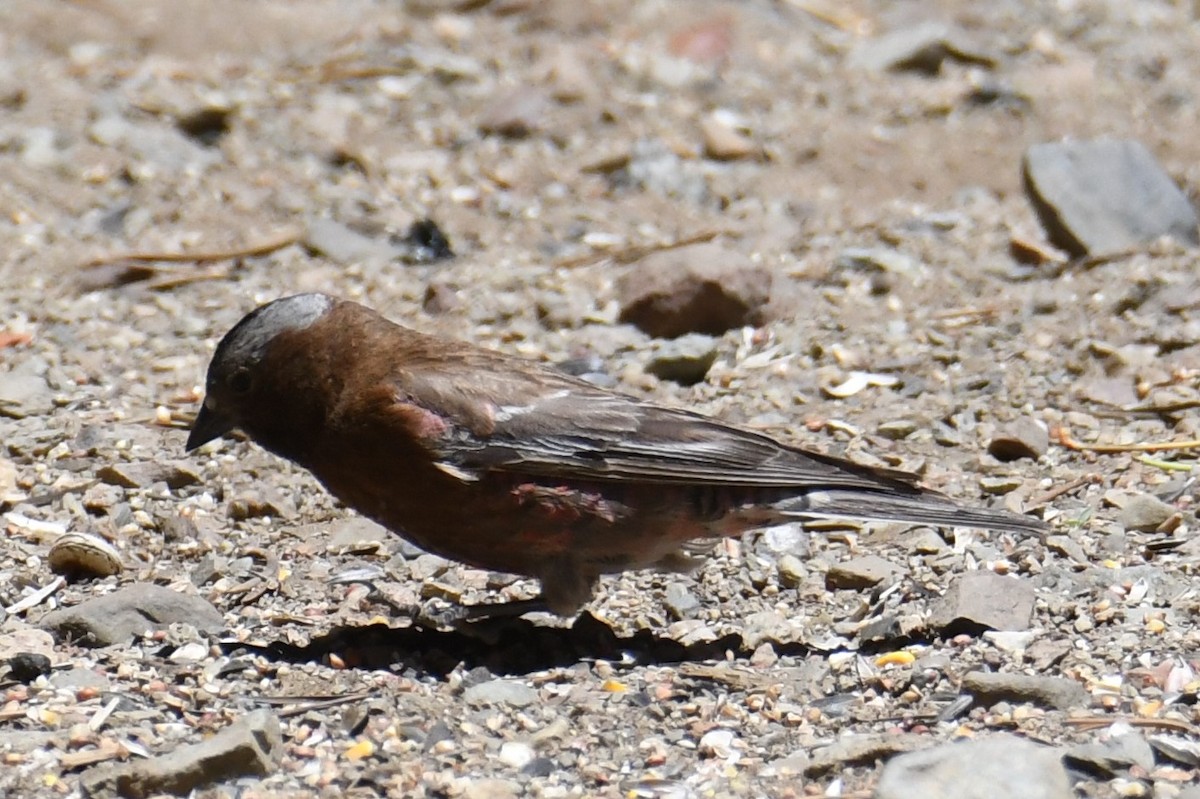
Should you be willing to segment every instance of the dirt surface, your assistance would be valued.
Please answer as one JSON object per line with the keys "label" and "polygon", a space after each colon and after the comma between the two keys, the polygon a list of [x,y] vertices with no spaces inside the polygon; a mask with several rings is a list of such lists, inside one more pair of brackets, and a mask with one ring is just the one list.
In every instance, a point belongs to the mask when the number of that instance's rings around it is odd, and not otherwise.
{"label": "dirt surface", "polygon": [[[1093,443],[1195,440],[1200,360],[1200,282],[1192,254],[1168,243],[1099,264],[1018,263],[1009,245],[1042,238],[1019,181],[1023,148],[1058,136],[1139,138],[1189,193],[1200,187],[1200,32],[1190,3],[579,2],[7,1],[0,5],[0,505],[0,657],[44,651],[56,668],[28,684],[0,675],[0,792],[29,797],[77,794],[87,768],[173,751],[268,705],[284,718],[279,762],[267,773],[202,786],[201,796],[666,796],[869,795],[890,753],[1006,731],[1063,748],[1102,741],[1119,720],[1141,735],[1195,740],[1196,554],[1189,452],[1090,454],[1052,443],[1040,457],[1001,462],[987,452],[996,437],[1031,421]],[[819,449],[922,473],[926,483],[966,502],[1035,510],[1056,528],[1047,541],[892,526],[755,534],[724,547],[694,576],[633,574],[607,580],[589,612],[573,623],[538,616],[455,631],[414,627],[388,604],[530,597],[537,586],[424,556],[340,508],[308,475],[243,441],[182,452],[215,341],[258,302],[309,289],[355,298],[407,325],[554,362],[586,356],[619,390],[697,409]],[[773,273],[765,325],[718,335],[708,377],[691,387],[653,377],[646,363],[665,344],[619,321],[618,280],[654,251],[703,240]],[[214,635],[178,623],[150,637],[98,648],[40,633],[42,615],[137,583],[157,583],[214,604],[226,626]],[[936,626],[939,596],[977,570],[1007,575],[1033,598],[1032,616],[1005,637],[968,622]],[[1079,796],[1177,796],[1197,780],[1196,763],[1182,755],[1074,774]],[[933,74],[861,67],[878,37],[924,19],[956,25],[954,57]],[[969,671],[1064,677],[1085,689],[1086,702],[1064,711],[1032,694],[948,711]],[[17,604],[51,582],[49,547],[67,529],[107,538],[125,566],[120,576],[71,581],[32,603]],[[455,258],[424,264],[401,244],[413,223],[428,217],[449,237]],[[880,583],[829,575],[866,554],[891,563]],[[1172,507],[1147,523],[1133,512],[1151,494]],[[873,376],[854,392],[837,390],[858,371]],[[189,257],[131,262],[125,255],[166,253]]]}

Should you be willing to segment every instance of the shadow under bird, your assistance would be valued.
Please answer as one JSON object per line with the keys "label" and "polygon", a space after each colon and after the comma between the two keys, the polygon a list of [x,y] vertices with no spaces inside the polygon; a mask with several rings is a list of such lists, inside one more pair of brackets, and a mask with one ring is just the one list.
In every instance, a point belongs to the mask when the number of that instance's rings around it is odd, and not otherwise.
{"label": "shadow under bird", "polygon": [[591,598],[600,575],[650,568],[678,571],[695,565],[706,544],[756,528],[803,520],[838,518],[967,527],[1039,534],[1047,528],[1041,520],[1000,510],[967,507],[916,484],[915,477],[797,448],[686,410],[664,407],[610,391],[532,361],[403,328],[363,305],[321,294],[302,294],[270,302],[247,315],[221,340],[207,372],[206,396],[186,444],[190,451],[237,428],[268,450],[307,468],[338,499],[423,549],[475,567],[538,578],[542,590],[538,600],[465,608],[462,617],[544,609],[563,616],[575,615]]}

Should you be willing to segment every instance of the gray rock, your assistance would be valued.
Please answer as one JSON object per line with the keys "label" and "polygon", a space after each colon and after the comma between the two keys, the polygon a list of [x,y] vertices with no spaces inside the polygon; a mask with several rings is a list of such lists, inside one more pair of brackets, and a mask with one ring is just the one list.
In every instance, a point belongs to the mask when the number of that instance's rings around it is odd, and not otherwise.
{"label": "gray rock", "polygon": [[[331,551],[349,550],[369,544],[375,544],[389,540],[391,536],[388,530],[370,519],[359,516],[347,516],[324,525],[324,534],[328,536],[326,548]],[[319,528],[323,525],[312,525],[313,528]]]}
{"label": "gray rock", "polygon": [[530,705],[537,701],[539,697],[537,689],[515,680],[495,679],[467,687],[464,691],[463,697],[467,703],[473,705],[507,705],[518,708]]}
{"label": "gray rock", "polygon": [[0,635],[0,663],[5,662],[10,658],[17,655],[30,653],[43,655],[49,657],[54,655],[55,642],[51,635],[43,630],[27,626],[20,622],[15,617],[10,620],[3,620],[3,611],[0,611],[0,621],[4,621],[8,626],[18,626],[13,630]]}
{"label": "gray rock", "polygon": [[847,248],[839,253],[834,262],[834,269],[839,270],[870,271],[908,275],[917,272],[921,265],[920,261],[905,253],[891,248]]}
{"label": "gray rock", "polygon": [[946,542],[939,533],[929,527],[922,527],[914,530],[906,536],[905,546],[909,549],[920,554],[934,555],[946,552],[949,548]]}
{"label": "gray rock", "polygon": [[789,553],[800,557],[804,557],[810,554],[811,539],[801,523],[792,523],[771,527],[765,530],[758,540],[764,550],[775,555]]}
{"label": "gray rock", "polygon": [[122,116],[114,114],[99,118],[88,128],[89,137],[98,144],[133,152],[135,158],[158,171],[175,172],[188,168],[195,169],[198,173],[206,164],[212,164],[221,157],[217,150],[201,146],[177,129],[165,128],[151,122],[137,124]]}
{"label": "gray rock", "polygon": [[292,498],[285,493],[269,486],[263,487],[239,494],[229,502],[227,509],[230,518],[236,521],[242,521],[253,518],[268,518],[291,519],[297,516],[297,508]]}
{"label": "gray rock", "polygon": [[784,615],[774,610],[765,610],[746,615],[743,621],[741,633],[746,646],[750,649],[754,649],[765,643],[782,642],[788,642],[796,640],[803,632]]}
{"label": "gray rock", "polygon": [[55,689],[69,689],[75,691],[85,688],[93,688],[102,691],[110,690],[111,686],[109,678],[103,674],[88,668],[75,667],[69,669],[54,671],[47,680]]}
{"label": "gray rock", "polygon": [[[1149,737],[1148,744],[1163,758],[1193,768],[1200,767],[1200,744],[1194,738],[1171,734],[1162,734]],[[1198,795],[1196,799],[1200,799]]]}
{"label": "gray rock", "polygon": [[946,59],[990,67],[996,63],[993,57],[965,44],[962,32],[942,23],[935,21],[906,26],[862,42],[850,55],[849,62],[854,67],[876,71],[914,71],[936,76]]}
{"label": "gray rock", "polygon": [[888,762],[884,768],[874,795],[875,799],[910,799],[916,795],[925,799],[1071,799],[1074,795],[1061,760],[1061,750],[1036,745],[1013,735],[998,735],[986,739],[951,743],[897,756]]}
{"label": "gray rock", "polygon": [[673,338],[692,332],[716,335],[740,326],[761,324],[764,320],[763,309],[769,299],[772,276],[770,270],[753,263],[742,253],[717,244],[709,243],[653,253],[632,266],[618,281],[617,290],[621,309],[620,321],[633,324],[651,336]]}
{"label": "gray rock", "polygon": [[1031,645],[1039,632],[1032,630],[1018,632],[1014,631],[988,631],[983,633],[982,638],[1000,650],[1011,655],[1022,653]]}
{"label": "gray rock", "polygon": [[888,613],[865,622],[860,626],[857,632],[857,638],[860,642],[867,643],[893,640],[901,636],[899,614]]}
{"label": "gray rock", "polygon": [[961,685],[962,691],[971,694],[979,704],[990,705],[1000,702],[1030,703],[1038,706],[1062,710],[1088,706],[1088,694],[1082,685],[1070,679],[1050,676],[975,671],[964,675]]}
{"label": "gray rock", "polygon": [[1068,536],[1047,536],[1045,543],[1047,548],[1078,563],[1085,564],[1088,562],[1088,557],[1080,544],[1072,539]]}
{"label": "gray rock", "polygon": [[706,178],[703,172],[681,158],[666,142],[659,139],[646,139],[635,142],[627,164],[613,175],[615,182],[638,187],[643,190],[697,205],[709,202],[709,191]]}
{"label": "gray rock", "polygon": [[68,638],[90,646],[106,646],[126,642],[149,631],[162,629],[173,623],[187,623],[204,632],[218,632],[224,628],[224,619],[213,606],[201,598],[182,594],[165,587],[151,584],[135,584],[114,593],[88,600],[76,606],[50,612],[41,618],[39,625],[54,632],[61,638]]}
{"label": "gray rock", "polygon": [[530,744],[520,741],[506,741],[501,745],[498,755],[498,760],[502,763],[516,769],[521,769],[533,760],[536,755],[535,751]]}
{"label": "gray rock", "polygon": [[1142,144],[1133,140],[1102,140],[1048,143],[1031,146],[1025,154],[1023,168],[1026,192],[1051,242],[1076,256],[1114,254],[1134,249],[1166,234],[1192,246],[1200,242],[1196,213],[1188,199]]}
{"label": "gray rock", "polygon": [[673,582],[666,587],[664,603],[675,619],[680,620],[692,617],[700,606],[700,602],[688,589],[682,582]]}
{"label": "gray rock", "polygon": [[45,378],[34,374],[10,373],[0,373],[0,417],[22,418],[49,412],[53,407],[53,393]]}
{"label": "gray rock", "polygon": [[884,581],[895,577],[904,571],[900,567],[878,556],[871,555],[832,565],[826,575],[826,587],[832,589],[842,589],[861,590],[871,588]]}
{"label": "gray rock", "polygon": [[807,570],[799,558],[789,553],[780,557],[777,564],[780,584],[788,588],[798,587],[807,577]]}
{"label": "gray rock", "polygon": [[1118,517],[1119,523],[1126,529],[1147,532],[1151,532],[1157,529],[1177,512],[1175,507],[1149,494],[1138,494],[1129,498],[1123,506]]}
{"label": "gray rock", "polygon": [[1155,764],[1155,753],[1150,742],[1136,732],[1130,731],[1124,734],[1113,735],[1101,741],[1085,743],[1071,747],[1065,755],[1065,762],[1068,767],[1111,778],[1135,765],[1146,773],[1153,771]]}
{"label": "gray rock", "polygon": [[58,142],[59,136],[54,129],[46,127],[32,127],[24,130],[20,147],[22,161],[28,166],[41,169],[57,165],[62,159],[62,152]]}
{"label": "gray rock", "polygon": [[1012,492],[1020,488],[1023,483],[1023,479],[1019,476],[1015,475],[1002,475],[1004,476],[984,477],[979,478],[979,484],[980,488],[984,493],[995,496],[1001,496]]}
{"label": "gray rock", "polygon": [[402,249],[381,238],[372,238],[331,219],[321,218],[311,221],[304,236],[304,245],[312,251],[343,265],[366,262],[387,262],[399,258],[403,253]]}
{"label": "gray rock", "polygon": [[102,765],[85,772],[79,780],[84,796],[100,799],[111,797],[144,797],[164,793],[184,795],[204,786],[247,775],[264,776],[273,772],[282,756],[282,740],[279,717],[267,710],[256,710],[205,741],[180,747],[174,751],[151,758],[119,765]]}
{"label": "gray rock", "polygon": [[462,799],[514,799],[524,794],[520,784],[515,782],[496,778],[481,778],[466,782],[462,787],[460,795]]}
{"label": "gray rock", "polygon": [[545,116],[550,107],[550,99],[542,89],[527,85],[520,85],[494,98],[490,105],[485,109],[479,121],[480,132],[512,138],[523,138],[541,127]]}
{"label": "gray rock", "polygon": [[1034,669],[1043,671],[1061,662],[1072,650],[1072,645],[1070,641],[1046,639],[1034,640],[1025,651],[1025,656]]}
{"label": "gray rock", "polygon": [[429,553],[422,553],[412,560],[409,565],[409,572],[412,579],[420,581],[428,580],[443,574],[452,566],[451,562],[440,556]]}
{"label": "gray rock", "polygon": [[934,629],[944,630],[954,625],[965,623],[971,626],[1000,630],[1022,631],[1029,628],[1034,604],[1034,591],[1028,582],[1014,577],[1005,577],[989,571],[977,571],[964,574],[954,582],[932,611],[930,622]]}
{"label": "gray rock", "polygon": [[689,386],[703,381],[717,357],[716,341],[710,336],[697,333],[689,333],[672,340],[662,341],[657,345],[646,366],[646,371],[662,380],[667,380]]}
{"label": "gray rock", "polygon": [[829,745],[818,749],[812,752],[810,761],[805,769],[805,776],[817,777],[845,766],[862,765],[872,765],[877,761],[900,753],[911,752],[928,740],[924,736],[908,733],[884,735],[847,735],[839,738]]}
{"label": "gray rock", "polygon": [[992,438],[988,445],[988,452],[998,460],[1007,462],[1025,458],[1036,459],[1045,454],[1049,447],[1049,436],[1046,427],[1030,417],[1023,417],[1010,424],[1001,432]]}
{"label": "gray rock", "polygon": [[913,434],[919,427],[918,423],[914,420],[910,419],[896,419],[881,423],[876,429],[877,434],[885,438],[893,440],[902,440]]}

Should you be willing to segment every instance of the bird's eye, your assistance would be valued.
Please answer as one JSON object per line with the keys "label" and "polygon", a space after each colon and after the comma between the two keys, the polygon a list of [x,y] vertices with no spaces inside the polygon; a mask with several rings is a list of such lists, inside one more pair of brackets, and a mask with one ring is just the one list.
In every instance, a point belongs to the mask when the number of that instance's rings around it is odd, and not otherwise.
{"label": "bird's eye", "polygon": [[249,391],[252,385],[252,382],[249,370],[243,368],[236,371],[229,377],[228,385],[232,391],[239,394],[243,394]]}

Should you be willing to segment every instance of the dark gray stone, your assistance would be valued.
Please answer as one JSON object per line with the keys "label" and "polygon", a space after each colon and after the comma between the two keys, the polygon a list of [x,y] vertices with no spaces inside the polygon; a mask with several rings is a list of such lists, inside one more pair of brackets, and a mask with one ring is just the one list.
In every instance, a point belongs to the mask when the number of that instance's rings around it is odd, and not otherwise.
{"label": "dark gray stone", "polygon": [[184,623],[206,632],[218,632],[224,628],[224,619],[213,606],[201,598],[182,594],[165,587],[151,584],[135,584],[111,594],[88,600],[76,606],[47,613],[40,621],[40,626],[53,632],[61,638],[69,638],[85,645],[104,646],[127,642],[149,631],[162,629],[173,623]]}
{"label": "dark gray stone", "polygon": [[1135,140],[1102,140],[1057,142],[1032,145],[1024,156],[1023,170],[1026,192],[1051,242],[1075,256],[1115,254],[1135,249],[1162,236],[1170,236],[1186,244],[1200,244],[1196,212],[1186,196],[1143,145]]}

